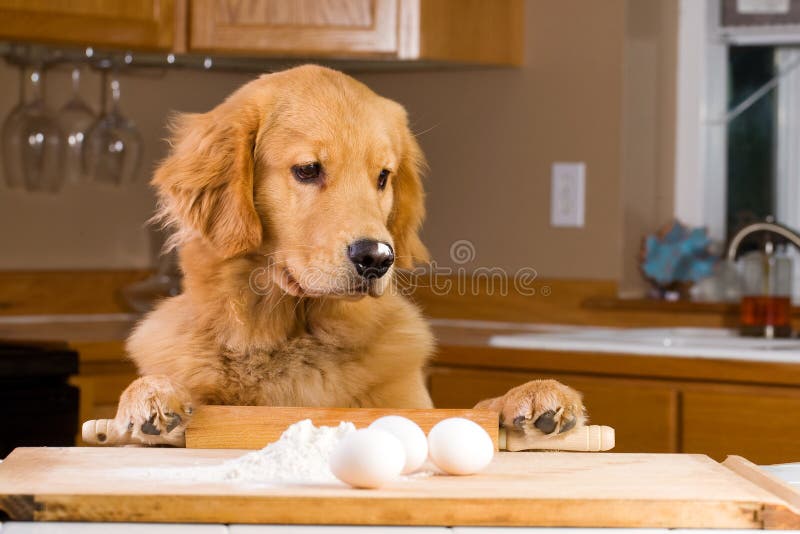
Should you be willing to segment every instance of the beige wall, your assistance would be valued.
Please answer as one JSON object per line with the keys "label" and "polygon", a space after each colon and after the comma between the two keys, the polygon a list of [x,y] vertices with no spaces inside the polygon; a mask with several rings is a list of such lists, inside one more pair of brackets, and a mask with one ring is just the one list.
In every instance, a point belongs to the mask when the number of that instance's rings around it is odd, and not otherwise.
{"label": "beige wall", "polygon": [[[595,278],[615,278],[619,272],[620,216],[619,202],[622,54],[624,27],[624,2],[620,0],[587,1],[583,0],[540,0],[526,3],[526,60],[522,69],[363,76],[372,87],[407,104],[415,119],[415,130],[428,131],[420,137],[433,169],[429,181],[429,216],[424,235],[437,260],[449,263],[449,246],[455,240],[468,239],[475,244],[477,264],[514,269],[531,265],[543,276]],[[582,229],[550,228],[550,166],[555,161],[585,161],[587,165],[586,227]]]}
{"label": "beige wall", "polygon": [[[532,265],[542,276],[614,279],[622,273],[623,161],[623,73],[628,3],[636,0],[529,0],[526,5],[526,64],[520,69],[453,70],[444,72],[371,73],[357,76],[378,91],[407,105],[432,169],[427,183],[429,216],[423,234],[436,260],[448,264],[450,243],[464,238],[475,243],[477,265],[494,265],[511,269]],[[138,123],[146,141],[146,160],[139,185],[113,191],[94,184],[70,187],[54,198],[0,190],[0,269],[114,268],[146,266],[150,261],[146,233],[141,226],[152,210],[152,196],[143,182],[163,151],[163,122],[170,110],[199,111],[208,109],[251,76],[218,73],[170,72],[161,78],[130,76],[123,77],[124,111]],[[553,161],[585,161],[587,165],[586,227],[582,229],[556,229],[549,227],[550,166]],[[16,100],[16,71],[5,65],[0,66],[0,116],[4,116]],[[51,75],[48,95],[57,106],[65,99],[66,72]],[[89,98],[96,103],[95,78]]]}
{"label": "beige wall", "polygon": [[[144,224],[153,212],[154,200],[147,183],[156,161],[164,155],[164,121],[171,110],[202,111],[214,106],[228,93],[252,77],[247,75],[212,74],[189,72],[170,72],[161,77],[153,73],[121,77],[123,113],[136,122],[144,141],[144,158],[138,183],[118,189],[97,184],[69,185],[56,195],[34,194],[16,190],[0,189],[0,269],[66,269],[146,267],[151,264],[150,246]],[[18,76],[16,69],[0,62],[0,117],[4,117],[17,100]],[[58,108],[69,96],[69,71],[48,72],[46,83],[46,94],[51,107]],[[93,73],[84,83],[86,100],[98,109],[100,78]]]}
{"label": "beige wall", "polygon": [[678,11],[678,2],[658,0],[628,0],[625,35],[622,140],[622,170],[621,195],[622,217],[619,292],[622,297],[640,297],[647,287],[640,273],[638,262],[643,235],[654,231],[672,219],[674,212],[675,135]]}

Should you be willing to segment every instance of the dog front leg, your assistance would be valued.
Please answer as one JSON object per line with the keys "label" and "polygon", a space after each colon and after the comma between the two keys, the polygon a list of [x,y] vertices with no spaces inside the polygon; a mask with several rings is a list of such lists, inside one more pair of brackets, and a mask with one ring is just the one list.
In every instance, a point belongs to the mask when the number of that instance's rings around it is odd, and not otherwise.
{"label": "dog front leg", "polygon": [[168,377],[161,375],[148,375],[139,378],[130,384],[121,395],[116,416],[108,427],[109,436],[98,436],[97,441],[112,444],[125,444],[136,443],[146,445],[167,445],[179,447],[185,446],[185,429],[192,415],[194,405],[190,392],[185,387]]}
{"label": "dog front leg", "polygon": [[582,400],[582,395],[577,391],[554,380],[535,380],[509,390],[502,396],[481,401],[474,408],[479,409],[489,409],[499,413],[501,426],[525,433],[537,432],[545,434],[559,434],[583,426],[586,420],[586,415]]}

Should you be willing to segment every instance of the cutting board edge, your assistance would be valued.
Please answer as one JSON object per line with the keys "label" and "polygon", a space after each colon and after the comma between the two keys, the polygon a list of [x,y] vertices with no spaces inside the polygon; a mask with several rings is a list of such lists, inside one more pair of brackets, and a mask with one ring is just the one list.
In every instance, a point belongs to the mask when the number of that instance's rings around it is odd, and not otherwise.
{"label": "cutting board edge", "polygon": [[[688,501],[677,500],[666,503],[662,501],[602,499],[541,499],[533,501],[524,498],[491,500],[481,498],[437,499],[433,509],[430,497],[370,499],[370,507],[364,507],[364,497],[357,497],[327,502],[315,497],[273,497],[266,501],[251,496],[223,495],[216,498],[216,509],[210,509],[206,503],[186,495],[93,495],[40,494],[36,495],[0,495],[0,511],[5,512],[11,521],[60,521],[278,524],[311,525],[433,526],[560,527],[633,528],[718,528],[757,529],[765,528],[764,504],[758,502]],[[680,507],[681,516],[673,520],[652,521],[652,516],[665,504]],[[325,517],[323,522],[300,511],[311,508]],[[780,510],[775,509],[775,519],[785,519]],[[353,514],[354,509],[372,512],[364,515]],[[454,519],[451,510],[458,510],[458,519]],[[9,511],[9,503],[16,507]]]}
{"label": "cutting board edge", "polygon": [[783,506],[772,504],[766,504],[763,512],[765,529],[800,529],[800,493],[784,481],[765,471],[752,462],[743,457],[735,455],[730,455],[720,464],[732,471],[741,478],[745,479],[764,490],[783,502]]}

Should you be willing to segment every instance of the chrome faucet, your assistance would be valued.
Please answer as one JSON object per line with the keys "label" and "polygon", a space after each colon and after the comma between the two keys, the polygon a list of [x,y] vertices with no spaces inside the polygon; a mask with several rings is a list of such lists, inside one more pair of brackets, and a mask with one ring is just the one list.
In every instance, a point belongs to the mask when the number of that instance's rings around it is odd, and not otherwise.
{"label": "chrome faucet", "polygon": [[788,227],[775,222],[773,217],[767,217],[766,221],[753,223],[746,226],[737,232],[731,240],[727,252],[727,259],[731,262],[735,261],[737,256],[739,247],[744,239],[753,233],[765,231],[776,234],[784,238],[800,250],[800,234]]}

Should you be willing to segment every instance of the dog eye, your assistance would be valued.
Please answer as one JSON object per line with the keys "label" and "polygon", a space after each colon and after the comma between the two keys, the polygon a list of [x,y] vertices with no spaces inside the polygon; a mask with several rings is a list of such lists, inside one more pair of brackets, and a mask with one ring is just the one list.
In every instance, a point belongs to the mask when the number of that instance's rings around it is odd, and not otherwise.
{"label": "dog eye", "polygon": [[314,182],[320,179],[322,170],[320,163],[315,162],[301,165],[296,165],[292,167],[292,172],[294,176],[299,182],[304,183]]}
{"label": "dog eye", "polygon": [[387,169],[383,169],[380,173],[378,179],[377,185],[379,190],[383,190],[384,189],[386,185],[391,171]]}

